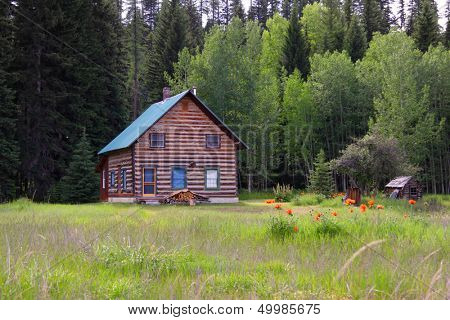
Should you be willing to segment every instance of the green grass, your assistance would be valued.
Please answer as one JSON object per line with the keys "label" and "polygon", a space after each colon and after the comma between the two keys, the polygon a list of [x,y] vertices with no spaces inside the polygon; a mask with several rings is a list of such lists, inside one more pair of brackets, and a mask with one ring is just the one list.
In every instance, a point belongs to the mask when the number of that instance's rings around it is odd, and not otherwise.
{"label": "green grass", "polygon": [[[445,196],[427,196],[413,207],[405,201],[379,200],[385,207],[384,211],[372,209],[362,213],[355,207],[352,213],[336,199],[326,199],[319,204],[303,204],[285,203],[282,210],[275,210],[273,204],[265,204],[263,200],[251,200],[250,193],[240,204],[183,206],[144,206],[116,204],[64,205],[36,204],[26,200],[0,205],[0,299],[308,299],[421,299],[425,297],[433,277],[443,261],[442,276],[434,282],[430,299],[445,299],[449,247],[448,240],[449,198]],[[298,232],[282,239],[273,235],[270,230],[272,218],[280,216],[284,219],[293,219],[299,228]],[[336,276],[347,260],[364,244],[381,239],[386,241],[358,255],[339,280]],[[293,208],[294,218],[286,217],[285,208]],[[324,214],[319,221],[313,220],[318,211]]]}

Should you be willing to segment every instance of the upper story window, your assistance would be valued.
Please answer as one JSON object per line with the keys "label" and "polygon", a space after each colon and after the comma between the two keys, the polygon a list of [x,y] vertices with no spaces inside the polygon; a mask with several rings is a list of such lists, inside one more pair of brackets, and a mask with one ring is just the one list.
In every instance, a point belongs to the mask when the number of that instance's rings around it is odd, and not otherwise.
{"label": "upper story window", "polygon": [[220,148],[220,135],[216,134],[207,134],[206,137],[206,147],[209,148]]}
{"label": "upper story window", "polygon": [[165,144],[165,137],[164,133],[151,133],[150,136],[150,147],[155,148],[164,148]]}

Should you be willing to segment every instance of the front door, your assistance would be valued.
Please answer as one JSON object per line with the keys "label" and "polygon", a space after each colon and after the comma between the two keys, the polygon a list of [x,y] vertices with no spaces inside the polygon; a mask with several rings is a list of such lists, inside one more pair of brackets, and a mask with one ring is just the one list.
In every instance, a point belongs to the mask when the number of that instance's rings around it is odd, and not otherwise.
{"label": "front door", "polygon": [[156,169],[154,168],[143,168],[143,172],[142,177],[143,181],[142,186],[142,192],[143,196],[155,196],[156,194]]}

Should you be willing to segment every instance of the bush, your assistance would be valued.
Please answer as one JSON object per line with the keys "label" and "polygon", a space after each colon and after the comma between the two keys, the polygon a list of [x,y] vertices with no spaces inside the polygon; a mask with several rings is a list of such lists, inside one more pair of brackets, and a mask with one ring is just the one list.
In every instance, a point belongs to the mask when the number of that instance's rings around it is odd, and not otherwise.
{"label": "bush", "polygon": [[320,236],[324,236],[333,237],[339,234],[343,231],[341,227],[336,223],[327,219],[323,219],[318,225],[316,229],[316,233]]}
{"label": "bush", "polygon": [[268,230],[270,236],[279,240],[283,241],[287,238],[291,237],[296,233],[295,228],[298,224],[298,220],[290,216],[282,216],[280,215],[272,217],[269,221],[269,225]]}
{"label": "bush", "polygon": [[277,184],[273,189],[274,197],[277,202],[288,202],[292,199],[293,195],[293,188],[289,185],[283,185]]}
{"label": "bush", "polygon": [[307,193],[308,194],[304,194],[296,196],[293,201],[294,205],[299,206],[318,205],[323,202],[326,198],[325,196],[321,194]]}

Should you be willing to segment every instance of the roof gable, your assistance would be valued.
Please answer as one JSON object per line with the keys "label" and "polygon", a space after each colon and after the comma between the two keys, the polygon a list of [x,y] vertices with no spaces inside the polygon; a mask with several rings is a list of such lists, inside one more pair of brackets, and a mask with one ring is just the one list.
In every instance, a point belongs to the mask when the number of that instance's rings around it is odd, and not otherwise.
{"label": "roof gable", "polygon": [[189,90],[187,90],[165,100],[153,104],[108,144],[98,152],[99,155],[129,147],[143,134],[160,119],[186,95],[190,95],[200,106],[203,111],[211,116],[211,117],[217,125],[229,133],[239,144],[245,148],[248,148],[246,144],[227,126],[195,95]]}

